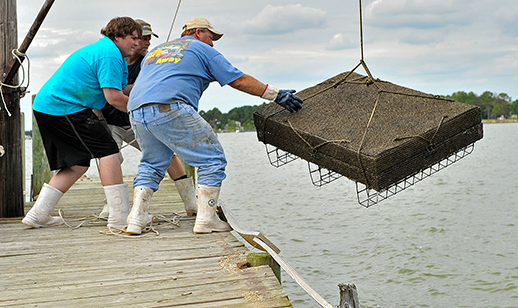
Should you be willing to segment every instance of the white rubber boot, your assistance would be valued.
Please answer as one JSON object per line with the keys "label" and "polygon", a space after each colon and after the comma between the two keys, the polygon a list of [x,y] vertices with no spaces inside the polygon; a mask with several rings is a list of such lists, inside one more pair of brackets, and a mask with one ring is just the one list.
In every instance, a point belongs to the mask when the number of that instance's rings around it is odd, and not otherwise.
{"label": "white rubber boot", "polygon": [[60,199],[64,195],[61,191],[51,186],[46,183],[44,183],[40,193],[36,201],[33,206],[30,210],[22,220],[22,223],[30,227],[35,228],[46,227],[63,224],[62,218],[58,217],[52,217],[50,214],[54,209]]}
{"label": "white rubber boot", "polygon": [[127,218],[130,210],[129,199],[129,191],[127,182],[120,184],[112,185],[108,186],[104,186],[104,189],[107,202],[109,215],[108,216],[108,222],[107,226],[110,228],[123,229],[126,225]]}
{"label": "white rubber boot", "polygon": [[153,192],[151,188],[144,186],[139,186],[134,188],[133,206],[129,215],[127,218],[127,227],[126,232],[132,234],[141,234],[143,230],[149,222],[149,211],[150,203]]}
{"label": "white rubber boot", "polygon": [[197,201],[194,188],[194,184],[192,178],[188,177],[180,180],[174,181],[179,194],[184,204],[187,216],[192,216],[197,213]]}
{"label": "white rubber boot", "polygon": [[198,210],[193,231],[195,233],[203,233],[220,232],[231,231],[232,229],[228,223],[221,220],[216,211],[216,205],[219,195],[220,187],[212,186],[198,185]]}
{"label": "white rubber boot", "polygon": [[[100,219],[108,220],[109,214],[109,209],[108,204],[105,204],[100,214],[98,215]],[[148,223],[150,223],[152,221],[153,215],[150,214],[148,219]]]}
{"label": "white rubber boot", "polygon": [[99,218],[101,218],[107,220],[109,215],[109,209],[108,204],[105,204],[100,214],[99,213]]}

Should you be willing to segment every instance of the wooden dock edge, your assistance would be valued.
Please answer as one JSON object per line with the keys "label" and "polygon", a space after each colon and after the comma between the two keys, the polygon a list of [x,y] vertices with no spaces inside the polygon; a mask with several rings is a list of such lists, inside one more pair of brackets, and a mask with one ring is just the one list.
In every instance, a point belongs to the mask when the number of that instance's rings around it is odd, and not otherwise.
{"label": "wooden dock edge", "polygon": [[[172,181],[166,179],[161,183],[160,189],[152,196],[150,214],[180,215],[180,227],[161,222],[155,226],[160,235],[149,234],[141,238],[130,238],[100,234],[106,224],[90,223],[74,230],[63,225],[49,228],[31,229],[20,223],[19,219],[0,220],[0,231],[3,235],[0,239],[0,307],[24,307],[28,306],[49,307],[171,307],[266,307],[293,307],[277,276],[269,265],[261,265],[248,261],[248,255],[253,254],[233,232],[202,234],[193,234],[194,218],[186,216],[183,204]],[[66,219],[73,224],[78,224],[74,220],[100,212],[104,203],[104,192],[99,179],[83,177],[62,197],[53,216],[57,215],[57,209],[63,210]],[[132,195],[132,177],[125,177]],[[25,213],[29,210],[34,202],[26,202]]]}

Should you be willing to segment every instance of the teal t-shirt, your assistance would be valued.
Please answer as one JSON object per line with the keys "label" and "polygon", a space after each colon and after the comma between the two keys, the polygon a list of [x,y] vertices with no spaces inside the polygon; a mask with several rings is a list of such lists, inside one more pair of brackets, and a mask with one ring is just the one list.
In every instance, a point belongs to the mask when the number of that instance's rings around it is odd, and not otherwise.
{"label": "teal t-shirt", "polygon": [[127,64],[120,51],[113,41],[107,37],[103,37],[97,42],[84,47],[71,54],[46,83],[42,87],[38,93],[33,104],[33,109],[39,112],[55,116],[67,115],[79,112],[85,109],[102,109],[107,102],[102,89],[107,88],[123,89],[127,83],[128,70]]}

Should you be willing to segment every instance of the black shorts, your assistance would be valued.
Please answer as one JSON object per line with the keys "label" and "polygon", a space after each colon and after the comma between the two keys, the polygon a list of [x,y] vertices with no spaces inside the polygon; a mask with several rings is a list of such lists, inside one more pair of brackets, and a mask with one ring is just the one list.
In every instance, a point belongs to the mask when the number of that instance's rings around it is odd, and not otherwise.
{"label": "black shorts", "polygon": [[51,170],[57,170],[78,165],[79,166],[90,167],[90,159],[105,157],[119,152],[118,147],[105,123],[99,119],[89,108],[80,112],[69,115],[61,116],[55,116],[35,111],[33,112],[37,122]]}

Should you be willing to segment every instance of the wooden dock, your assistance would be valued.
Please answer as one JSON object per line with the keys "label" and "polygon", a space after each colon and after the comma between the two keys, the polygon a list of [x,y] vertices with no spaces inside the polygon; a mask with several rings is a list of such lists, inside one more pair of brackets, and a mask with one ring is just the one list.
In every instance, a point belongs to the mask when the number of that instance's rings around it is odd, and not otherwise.
{"label": "wooden dock", "polygon": [[[174,212],[180,215],[179,226],[163,221],[154,227],[158,234],[151,232],[141,237],[129,237],[101,234],[106,228],[106,222],[95,220],[75,229],[65,225],[39,229],[31,229],[20,223],[20,219],[0,219],[0,307],[209,307],[251,307],[255,308],[280,307],[293,307],[271,268],[267,265],[252,267],[247,266],[248,248],[231,232],[207,234],[192,234],[194,219],[186,216],[181,200],[172,181],[164,179],[159,190],[153,195],[150,212],[172,218]],[[63,196],[55,210],[63,209],[65,219],[73,226],[80,224],[76,219],[101,212],[104,201],[103,188],[98,178],[82,178]],[[131,178],[124,178],[130,186],[130,196],[132,196]],[[31,208],[32,204],[26,204],[25,213]]]}

